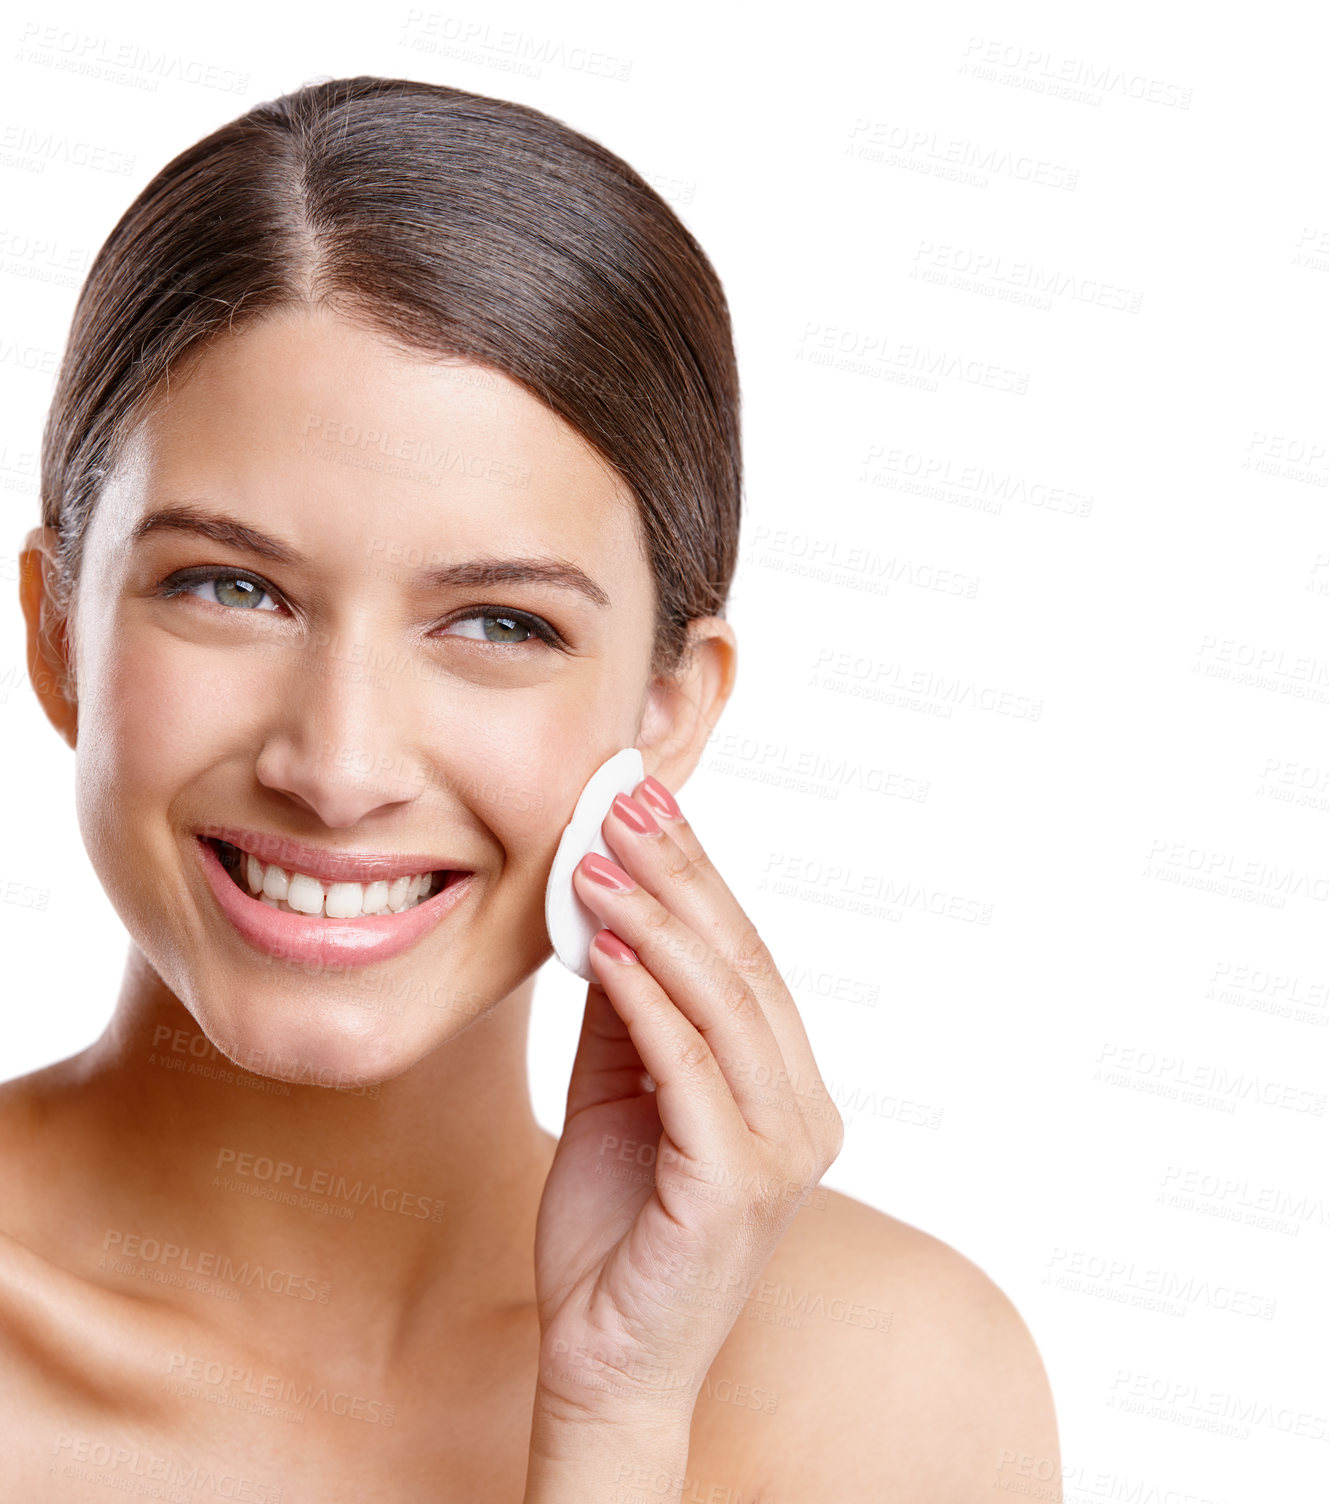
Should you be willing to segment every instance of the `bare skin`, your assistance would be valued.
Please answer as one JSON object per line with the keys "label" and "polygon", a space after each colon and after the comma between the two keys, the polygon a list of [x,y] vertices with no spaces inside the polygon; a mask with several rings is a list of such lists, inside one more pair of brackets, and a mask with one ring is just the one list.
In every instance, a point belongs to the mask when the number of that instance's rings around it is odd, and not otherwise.
{"label": "bare skin", "polygon": [[[210,1479],[217,1496],[257,1500],[521,1500],[541,1349],[532,1243],[557,1144],[534,1120],[525,1072],[531,974],[549,956],[542,915],[544,879],[563,824],[588,773],[619,746],[640,746],[648,772],[677,794],[693,769],[733,687],[734,633],[721,619],[693,623],[697,656],[677,684],[648,677],[654,584],[625,488],[568,427],[511,381],[472,365],[421,362],[321,310],[273,316],[216,345],[147,419],[102,500],[90,534],[73,623],[51,611],[38,529],[22,562],[32,677],[48,717],[77,753],[79,823],[97,873],[134,939],[112,1023],[90,1051],[0,1090],[0,1422],[7,1479],[22,1499],[105,1499],[106,1479]],[[1056,1467],[1056,1426],[1041,1364],[1019,1316],[983,1274],[938,1241],[844,1196],[793,1194],[785,1230],[750,1294],[746,1281],[691,1417],[685,1501],[965,1499],[1011,1475],[1024,1454]],[[416,946],[377,967],[318,971],[256,955],[231,928],[202,878],[193,830],[218,819],[337,849],[430,852],[472,870],[473,893]],[[532,580],[417,591],[413,570],[483,556],[568,560],[605,589],[609,604]],[[130,538],[147,514],[183,500],[243,522],[299,552],[295,563],[172,526]],[[568,649],[477,631],[501,606],[553,624]],[[622,1456],[615,1504],[663,1498],[646,1449]],[[217,579],[165,597],[161,582],[192,566],[217,566]],[[781,1325],[782,1292],[811,1294],[821,1314]],[[606,821],[606,838],[630,868],[634,839]],[[605,1156],[631,1184],[637,1145]],[[699,1319],[718,1302],[701,1284],[695,1293]]]}

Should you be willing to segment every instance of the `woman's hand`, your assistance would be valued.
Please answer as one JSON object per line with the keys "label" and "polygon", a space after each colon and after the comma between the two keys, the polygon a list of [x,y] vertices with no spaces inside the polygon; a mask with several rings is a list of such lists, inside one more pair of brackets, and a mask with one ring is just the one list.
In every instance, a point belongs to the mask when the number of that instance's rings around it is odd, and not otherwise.
{"label": "woman's hand", "polygon": [[[588,855],[574,872],[575,891],[604,924],[590,950],[599,984],[591,984],[568,1094],[565,1124],[539,1209],[535,1251],[542,1353],[535,1410],[558,1426],[591,1420],[638,1435],[686,1432],[707,1371],[795,1212],[841,1150],[843,1122],[826,1092],[794,1002],[766,948],[662,784],[647,777],[629,800],[620,794],[601,828],[618,865]],[[625,891],[596,880],[597,875],[628,884]]]}

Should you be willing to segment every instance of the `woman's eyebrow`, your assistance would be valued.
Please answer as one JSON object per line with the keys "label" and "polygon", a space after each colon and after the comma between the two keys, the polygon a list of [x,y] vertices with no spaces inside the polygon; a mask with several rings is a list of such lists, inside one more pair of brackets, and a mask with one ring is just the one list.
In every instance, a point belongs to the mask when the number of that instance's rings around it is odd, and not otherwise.
{"label": "woman's eyebrow", "polygon": [[305,562],[299,552],[290,546],[223,513],[210,511],[193,504],[175,504],[155,509],[139,520],[131,531],[128,542],[131,549],[152,532],[160,530],[182,531],[205,537],[214,542],[239,548],[278,562],[295,566]]}
{"label": "woman's eyebrow", "polygon": [[[502,558],[482,557],[456,563],[419,569],[413,576],[413,584],[422,590],[527,583],[551,585],[579,592],[600,608],[612,605],[607,592],[575,564],[551,558],[537,557]],[[175,504],[154,509],[137,522],[128,537],[131,549],[155,530],[185,531],[295,568],[306,563],[304,557],[290,545],[228,515],[191,504]]]}
{"label": "woman's eyebrow", "polygon": [[577,566],[563,561],[538,557],[510,558],[483,557],[422,570],[415,575],[415,584],[422,590],[436,590],[451,587],[482,587],[512,583],[530,583],[550,585],[579,592],[597,606],[608,607],[611,603],[608,593]]}

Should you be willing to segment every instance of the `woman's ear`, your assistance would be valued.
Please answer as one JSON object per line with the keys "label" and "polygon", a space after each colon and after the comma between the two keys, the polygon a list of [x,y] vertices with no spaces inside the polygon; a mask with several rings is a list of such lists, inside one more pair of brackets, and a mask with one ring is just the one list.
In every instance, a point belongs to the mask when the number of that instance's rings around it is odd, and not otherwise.
{"label": "woman's ear", "polygon": [[41,527],[29,531],[19,555],[20,599],[27,626],[27,660],[29,675],[45,714],[71,748],[77,745],[77,712],[70,621],[59,607],[53,585],[56,576],[58,536],[53,528]]}
{"label": "woman's ear", "polygon": [[647,772],[673,790],[680,789],[695,768],[732,691],[736,674],[737,641],[731,625],[721,617],[704,617],[690,622],[688,650],[675,678],[651,680],[635,744],[642,753]]}

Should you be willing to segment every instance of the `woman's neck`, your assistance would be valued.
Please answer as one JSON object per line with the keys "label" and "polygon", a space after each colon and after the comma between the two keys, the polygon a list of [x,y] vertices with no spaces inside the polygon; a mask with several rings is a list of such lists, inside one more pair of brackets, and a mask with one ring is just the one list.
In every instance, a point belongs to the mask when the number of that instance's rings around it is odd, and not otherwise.
{"label": "woman's neck", "polygon": [[[80,1183],[80,1237],[96,1241],[100,1253],[132,1262],[145,1256],[176,1265],[238,1277],[294,1282],[293,1315],[302,1299],[318,1298],[323,1339],[343,1325],[362,1355],[390,1366],[405,1330],[425,1323],[445,1338],[449,1323],[532,1305],[534,1219],[556,1141],[533,1118],[527,1077],[526,1046],[533,978],[402,1077],[375,1086],[344,1089],[281,1082],[239,1069],[212,1048],[189,1013],[133,946],[112,1025],[90,1050],[39,1077],[42,1095],[60,1110],[47,1116],[65,1180]],[[283,1305],[236,1302],[232,1329],[243,1340],[246,1311],[262,1326],[255,1340],[270,1341]],[[292,1323],[292,1335],[309,1330],[308,1320]]]}

